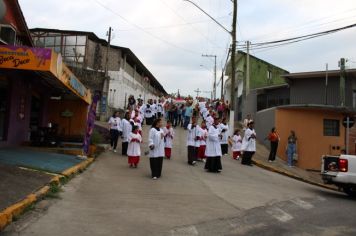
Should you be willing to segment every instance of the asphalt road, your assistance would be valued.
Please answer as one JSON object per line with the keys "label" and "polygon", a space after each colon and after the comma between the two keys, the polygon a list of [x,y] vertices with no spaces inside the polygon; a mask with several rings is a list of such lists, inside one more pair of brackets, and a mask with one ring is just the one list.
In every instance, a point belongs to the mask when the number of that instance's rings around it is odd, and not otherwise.
{"label": "asphalt road", "polygon": [[[164,160],[162,178],[158,180],[151,180],[148,159],[143,156],[138,169],[128,169],[127,159],[109,151],[105,153],[84,173],[78,176],[65,186],[60,199],[42,201],[35,209],[7,228],[1,235],[41,236],[80,235],[185,235],[315,235],[356,235],[356,202],[342,194],[306,184],[256,167],[247,167],[228,157],[223,157],[223,172],[219,174],[205,173],[202,162],[195,166],[188,166],[186,162],[185,131],[177,128],[172,160]],[[143,139],[147,140],[147,129]],[[144,151],[147,145],[142,145]]]}

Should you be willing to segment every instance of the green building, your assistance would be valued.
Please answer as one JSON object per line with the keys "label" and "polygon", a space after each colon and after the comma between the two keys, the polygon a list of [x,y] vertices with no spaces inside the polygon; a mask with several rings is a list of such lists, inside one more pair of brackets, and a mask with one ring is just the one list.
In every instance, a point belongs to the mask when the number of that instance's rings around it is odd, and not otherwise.
{"label": "green building", "polygon": [[[288,86],[282,75],[288,74],[289,72],[281,68],[256,57],[252,55],[249,55],[249,75],[248,77],[247,68],[247,53],[242,51],[238,51],[236,59],[236,76],[237,80],[236,85],[237,96],[235,102],[237,106],[237,119],[241,120],[248,114],[254,115],[257,111],[257,106],[262,107],[270,101],[274,100],[272,105],[283,105],[290,102],[287,98],[290,94],[283,94],[289,90],[278,91],[279,88]],[[230,97],[230,85],[231,87],[230,79],[226,80],[224,96],[228,101]],[[267,89],[269,96],[263,96],[263,94]],[[226,75],[230,75],[229,68]]]}

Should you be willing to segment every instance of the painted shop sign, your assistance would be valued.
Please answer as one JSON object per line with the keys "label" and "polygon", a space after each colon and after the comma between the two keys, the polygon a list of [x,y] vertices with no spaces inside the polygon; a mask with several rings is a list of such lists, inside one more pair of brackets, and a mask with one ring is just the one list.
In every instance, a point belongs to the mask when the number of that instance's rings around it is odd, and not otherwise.
{"label": "painted shop sign", "polygon": [[70,70],[65,64],[63,64],[61,55],[54,52],[50,49],[42,48],[33,48],[18,46],[0,45],[0,68],[13,69],[27,70],[40,71],[45,71],[49,72],[60,81],[75,94],[89,104],[91,103],[91,96],[90,92]]}
{"label": "painted shop sign", "polygon": [[52,49],[40,48],[19,47],[15,46],[3,45],[0,48],[0,68],[19,69],[45,71],[49,70],[51,65]]}
{"label": "painted shop sign", "polygon": [[68,85],[71,88],[79,95],[82,97],[86,97],[87,95],[87,90],[86,88],[72,72],[65,66],[63,66],[62,77],[62,81]]}

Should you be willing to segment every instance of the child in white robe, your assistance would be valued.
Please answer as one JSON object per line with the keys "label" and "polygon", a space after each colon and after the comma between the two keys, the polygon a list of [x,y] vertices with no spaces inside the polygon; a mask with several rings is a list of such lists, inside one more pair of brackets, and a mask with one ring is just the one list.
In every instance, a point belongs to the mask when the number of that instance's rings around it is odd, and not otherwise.
{"label": "child in white robe", "polygon": [[163,129],[165,137],[164,136],[165,148],[165,157],[168,159],[172,158],[171,157],[171,153],[173,142],[174,134],[174,130],[173,130],[171,121],[167,121],[167,125]]}
{"label": "child in white robe", "polygon": [[188,160],[188,164],[190,165],[194,165],[196,164],[197,156],[197,149],[196,144],[198,140],[198,128],[196,121],[196,117],[192,116],[192,121],[187,127],[188,132],[187,137],[187,144]]}
{"label": "child in white robe", "polygon": [[206,141],[208,134],[208,132],[205,121],[203,121],[202,120],[201,125],[199,128],[199,139],[200,145],[198,149],[198,155],[197,153],[198,160],[204,161],[205,163],[205,158],[206,158],[205,154],[206,146]]}
{"label": "child in white robe", "polygon": [[226,118],[223,118],[222,123],[219,124],[220,131],[222,135],[220,142],[221,145],[222,155],[227,155],[228,153],[228,147],[229,127],[226,122]]}
{"label": "child in white robe", "polygon": [[129,141],[127,153],[128,157],[128,162],[131,168],[137,168],[138,164],[140,159],[141,153],[140,145],[142,141],[142,138],[138,131],[138,126],[134,126],[133,129],[128,138],[128,143]]}
{"label": "child in white robe", "polygon": [[240,134],[240,130],[238,129],[236,129],[233,136],[231,140],[232,144],[232,155],[233,159],[238,160],[240,159],[241,155],[242,138]]}

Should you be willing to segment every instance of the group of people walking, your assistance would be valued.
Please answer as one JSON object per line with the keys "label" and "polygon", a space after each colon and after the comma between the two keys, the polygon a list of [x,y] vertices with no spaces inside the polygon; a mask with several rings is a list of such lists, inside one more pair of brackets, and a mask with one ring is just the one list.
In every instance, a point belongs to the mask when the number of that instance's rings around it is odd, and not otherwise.
{"label": "group of people walking", "polygon": [[122,155],[127,156],[128,158],[128,163],[131,168],[137,168],[141,157],[141,143],[143,142],[142,131],[142,126],[145,119],[147,125],[152,125],[148,135],[149,151],[146,152],[150,158],[150,165],[153,179],[157,179],[161,176],[163,157],[170,159],[172,146],[174,135],[174,131],[172,127],[172,123],[168,120],[166,126],[163,128],[163,122],[161,118],[163,115],[163,105],[150,99],[146,105],[139,106],[134,109],[127,109],[122,120],[119,116],[119,112],[115,112],[109,120],[108,124],[110,132],[110,148],[113,152],[117,152],[117,143],[120,136],[122,140]]}
{"label": "group of people walking", "polygon": [[[237,129],[232,133],[227,122],[227,113],[219,113],[216,104],[207,102],[197,102],[194,107],[190,101],[181,107],[188,111],[189,121],[185,120],[183,126],[187,132],[187,164],[194,166],[198,161],[205,162],[204,169],[209,172],[218,173],[222,171],[222,165],[221,160],[222,156],[228,155],[230,145],[231,150],[231,157],[236,160],[241,160],[241,164],[246,165],[252,165],[252,158],[256,150],[256,133],[254,129],[254,122],[249,115],[244,121],[244,126],[243,130]],[[122,155],[128,156],[128,163],[131,168],[137,168],[141,155],[141,143],[143,142],[142,131],[142,126],[145,120],[147,125],[151,125],[148,137],[148,151],[144,153],[149,156],[150,160],[151,173],[152,179],[157,179],[161,177],[163,160],[164,157],[170,159],[172,155],[172,149],[175,135],[174,128],[177,126],[165,109],[168,107],[172,108],[173,101],[155,101],[151,99],[145,104],[126,111],[123,119],[120,119],[118,111],[108,121],[111,138],[111,149],[116,153],[118,138],[122,137]],[[273,128],[267,138],[271,143],[271,150],[268,161],[273,162],[275,159],[280,138],[275,128]],[[292,166],[293,156],[296,151],[296,136],[293,131],[288,139],[287,153],[288,157],[288,164]],[[166,113],[166,125],[163,124],[163,117]],[[176,104],[174,109],[179,107]]]}

